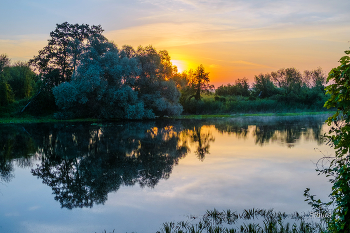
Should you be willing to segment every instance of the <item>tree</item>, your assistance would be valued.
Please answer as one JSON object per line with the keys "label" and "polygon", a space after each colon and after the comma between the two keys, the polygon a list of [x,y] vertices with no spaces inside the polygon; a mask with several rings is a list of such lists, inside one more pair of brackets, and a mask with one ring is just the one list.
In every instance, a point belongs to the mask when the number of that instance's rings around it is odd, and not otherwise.
{"label": "tree", "polygon": [[328,226],[327,232],[342,232],[340,233],[350,232],[350,175],[350,90],[349,82],[350,78],[350,50],[345,51],[346,55],[339,60],[340,64],[338,67],[332,69],[329,74],[327,80],[330,84],[325,88],[330,97],[325,104],[325,107],[330,108],[335,108],[337,112],[326,121],[331,128],[326,136],[335,149],[335,157],[331,158],[330,166],[325,168],[323,167],[317,170],[328,176],[332,176],[331,183],[333,183],[331,194],[330,192],[331,201],[327,203],[324,203],[314,198],[314,195],[311,196],[307,188],[304,195],[308,198],[309,202],[316,211],[327,212],[329,206],[335,206],[331,211],[331,216],[325,218],[326,219]]}
{"label": "tree", "polygon": [[137,93],[127,84],[134,83],[139,71],[137,66],[138,64],[136,58],[129,58],[124,56],[126,52],[120,53],[115,45],[102,36],[93,36],[88,39],[83,49],[83,53],[79,62],[80,64],[73,76],[72,81],[63,83],[53,89],[53,93],[56,99],[56,103],[61,110],[61,113],[55,115],[60,118],[83,117],[112,118],[121,118],[132,119],[153,118],[154,116],[150,110],[145,109],[143,102],[138,99]]}
{"label": "tree", "polygon": [[10,60],[6,54],[1,54],[0,57],[0,73],[3,72],[4,67],[6,67],[10,66]]}
{"label": "tree", "polygon": [[6,70],[10,65],[10,60],[6,54],[1,54],[0,57],[0,106],[6,106],[14,101],[14,95],[10,85],[9,86],[8,81],[10,77],[8,73]]}
{"label": "tree", "polygon": [[245,78],[241,79],[237,79],[235,83],[236,89],[236,93],[237,91],[236,95],[247,96],[251,95],[250,94],[248,80]]}
{"label": "tree", "polygon": [[23,62],[17,62],[12,66],[7,68],[9,75],[8,83],[13,91],[16,99],[22,99],[31,97],[35,92],[36,88],[36,76],[34,72],[30,69],[28,64]]}
{"label": "tree", "polygon": [[272,96],[278,93],[278,91],[276,87],[271,80],[271,78],[270,74],[260,74],[255,76],[255,82],[253,85],[253,90],[255,94],[255,96],[257,96],[261,98],[267,98]]}
{"label": "tree", "polygon": [[14,95],[10,86],[0,75],[0,106],[6,106],[11,103],[14,102]]}
{"label": "tree", "polygon": [[172,80],[169,80],[172,74],[172,67],[168,53],[165,51],[158,52],[151,46],[145,48],[139,47],[136,53],[130,46],[124,46],[121,51],[112,43],[102,36],[98,35],[89,38],[82,47],[82,54],[76,72],[73,74],[72,81],[63,83],[53,89],[56,103],[61,110],[56,116],[60,118],[83,117],[111,118],[126,119],[135,119],[154,118],[155,116],[172,115],[179,115],[182,111],[182,107],[178,102],[180,94]]}
{"label": "tree", "polygon": [[139,97],[143,102],[147,109],[151,109],[154,114],[158,116],[171,115],[179,115],[182,113],[183,109],[179,103],[180,93],[176,86],[176,84],[172,79],[174,72],[174,67],[172,66],[168,52],[164,50],[157,52],[156,49],[151,46],[144,47],[140,46],[137,50],[136,54],[139,64],[140,72],[135,82],[134,88],[138,93]]}
{"label": "tree", "polygon": [[101,35],[103,31],[102,27],[100,25],[96,26],[90,26],[86,24],[70,24],[67,22],[60,24],[56,24],[56,29],[50,33],[51,39],[48,40],[48,45],[38,52],[40,53],[29,61],[33,68],[38,71],[44,80],[45,88],[51,89],[63,82],[70,81],[73,73],[77,67],[81,51],[82,42],[91,36]]}
{"label": "tree", "polygon": [[203,65],[201,64],[202,65],[198,66],[196,70],[193,74],[190,81],[190,87],[194,93],[194,94],[189,97],[189,99],[193,98],[194,96],[195,100],[201,100],[201,91],[203,90],[207,90],[210,88],[209,81],[209,73],[206,73]]}
{"label": "tree", "polygon": [[187,87],[189,83],[188,75],[189,74],[185,71],[181,73],[175,72],[171,78],[171,80],[175,82],[176,86],[180,91]]}
{"label": "tree", "polygon": [[285,69],[281,69],[276,72],[272,72],[271,76],[274,83],[279,89],[279,94],[275,98],[280,101],[287,103],[292,103],[297,104],[306,105],[310,107],[319,105],[324,103],[324,89],[322,78],[324,81],[324,77],[322,74],[322,70],[318,69],[313,71],[304,71],[304,75],[294,68],[289,68]]}
{"label": "tree", "polygon": [[297,69],[293,68],[288,68],[284,69],[281,69],[276,72],[272,72],[271,75],[273,81],[275,85],[283,90],[285,94],[289,94],[291,92],[297,93],[302,85],[303,81],[303,78],[301,74]]}
{"label": "tree", "polygon": [[323,92],[324,90],[324,85],[326,81],[326,77],[321,68],[320,67],[312,71],[306,70],[304,71],[303,82],[310,88],[320,88]]}

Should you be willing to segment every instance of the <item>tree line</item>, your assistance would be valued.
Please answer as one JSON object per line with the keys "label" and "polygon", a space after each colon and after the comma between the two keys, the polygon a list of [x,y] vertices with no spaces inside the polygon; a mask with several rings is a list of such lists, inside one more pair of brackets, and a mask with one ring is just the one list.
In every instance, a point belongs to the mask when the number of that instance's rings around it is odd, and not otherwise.
{"label": "tree line", "polygon": [[29,67],[29,65],[23,62],[18,62],[11,65],[10,60],[6,55],[2,54],[0,57],[0,106],[5,106],[12,103],[16,100],[18,100],[31,97],[37,90],[37,84],[38,80],[36,75]]}
{"label": "tree line", "polygon": [[275,72],[264,74],[260,74],[255,76],[253,85],[250,87],[246,78],[238,79],[235,83],[235,85],[223,85],[217,88],[215,94],[219,96],[241,96],[250,97],[251,101],[257,98],[265,99],[263,98],[271,98],[281,102],[286,102],[290,103],[297,102],[302,103],[306,105],[310,105],[320,101],[324,103],[326,77],[321,68],[313,70],[306,70],[302,73],[294,68],[282,68]]}
{"label": "tree line", "polygon": [[65,23],[56,25],[55,30],[50,33],[50,38],[47,45],[32,59],[27,63],[20,62],[10,65],[10,59],[5,55],[0,55],[0,106],[6,106],[16,101],[25,99],[27,101],[22,111],[32,114],[43,114],[54,113],[55,117],[61,119],[89,117],[108,119],[150,119],[160,116],[175,116],[187,111],[189,103],[201,101],[204,94],[215,94],[215,100],[226,101],[225,96],[240,96],[247,97],[251,100],[258,98],[271,98],[283,102],[301,102],[309,105],[324,98],[324,89],[325,77],[321,69],[310,71],[305,71],[303,75],[294,68],[281,69],[274,73],[256,75],[254,84],[250,87],[246,78],[238,79],[234,85],[222,85],[215,90],[214,86],[210,84],[209,74],[202,64],[195,69],[179,73],[176,67],[172,65],[169,54],[166,50],[157,51],[154,47],[150,46],[134,48],[125,44],[120,49],[102,35],[103,31],[101,25],[73,24]]}

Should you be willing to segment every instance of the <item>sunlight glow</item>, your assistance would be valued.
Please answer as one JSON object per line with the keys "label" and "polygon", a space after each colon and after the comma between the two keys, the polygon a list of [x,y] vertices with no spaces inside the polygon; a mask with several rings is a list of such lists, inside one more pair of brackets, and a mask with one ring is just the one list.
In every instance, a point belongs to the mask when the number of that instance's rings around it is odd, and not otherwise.
{"label": "sunlight glow", "polygon": [[177,60],[171,60],[172,64],[177,67],[179,73],[181,73],[186,70],[187,70],[187,65],[185,61]]}

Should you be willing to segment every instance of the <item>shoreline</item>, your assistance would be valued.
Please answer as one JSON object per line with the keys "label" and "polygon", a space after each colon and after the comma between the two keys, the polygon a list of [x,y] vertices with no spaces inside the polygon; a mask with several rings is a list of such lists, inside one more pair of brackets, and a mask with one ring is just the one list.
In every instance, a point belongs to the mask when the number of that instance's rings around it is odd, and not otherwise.
{"label": "shoreline", "polygon": [[[303,116],[318,115],[322,115],[329,114],[330,117],[335,111],[322,111],[320,112],[297,112],[275,113],[247,113],[225,114],[219,114],[197,115],[182,115],[174,117],[166,117],[153,119],[151,120],[166,119],[173,119],[177,120],[188,119],[205,119],[226,118],[249,117],[272,116]],[[52,116],[39,117],[29,116],[22,117],[0,117],[0,124],[10,124],[33,123],[49,123],[72,122],[109,122],[126,121],[124,120],[114,119],[105,120],[107,119],[87,118],[83,118],[62,120],[56,119]],[[144,119],[140,121],[145,121]]]}

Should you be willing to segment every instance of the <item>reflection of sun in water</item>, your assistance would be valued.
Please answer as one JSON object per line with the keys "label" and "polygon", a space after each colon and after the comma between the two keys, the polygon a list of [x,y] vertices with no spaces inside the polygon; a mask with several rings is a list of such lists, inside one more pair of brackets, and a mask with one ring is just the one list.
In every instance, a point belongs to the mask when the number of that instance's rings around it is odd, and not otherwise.
{"label": "reflection of sun in water", "polygon": [[172,64],[177,67],[179,73],[181,73],[187,69],[187,63],[183,61],[179,60],[171,60]]}

